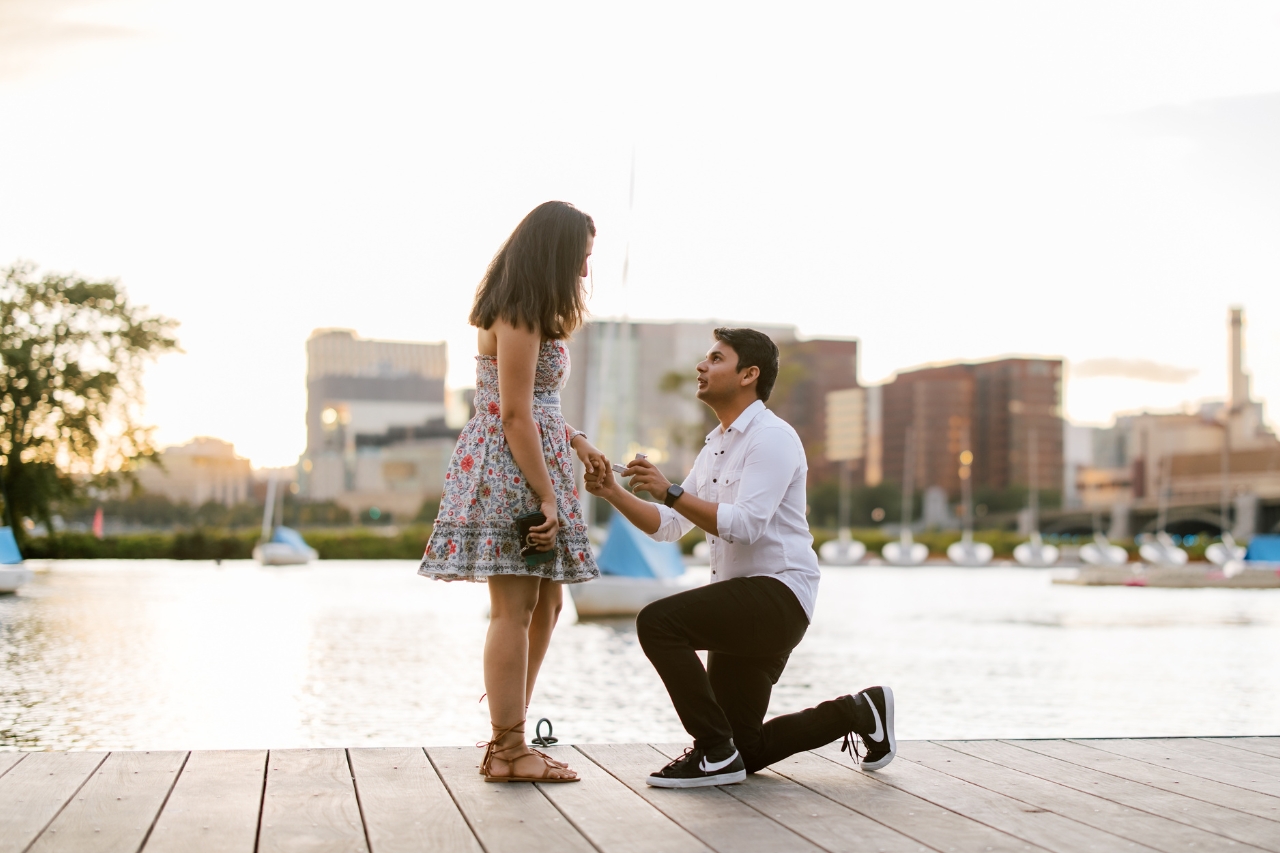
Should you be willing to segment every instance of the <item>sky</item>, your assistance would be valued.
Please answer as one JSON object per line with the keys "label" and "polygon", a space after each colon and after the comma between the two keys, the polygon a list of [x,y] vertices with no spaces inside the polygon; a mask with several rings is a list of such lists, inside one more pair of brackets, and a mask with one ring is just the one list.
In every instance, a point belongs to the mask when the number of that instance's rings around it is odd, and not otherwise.
{"label": "sky", "polygon": [[166,445],[204,434],[228,439],[257,465],[289,465],[305,447],[305,340],[314,328],[347,327],[366,337],[449,342],[451,386],[472,384],[476,334],[465,323],[475,286],[493,252],[526,212],[549,198],[574,202],[598,223],[589,306],[595,316],[795,324],[803,337],[859,337],[864,383],[925,363],[1025,354],[1067,358],[1066,415],[1077,423],[1106,424],[1117,411],[1174,410],[1226,394],[1228,307],[1245,306],[1248,367],[1273,419],[1280,402],[1280,33],[1280,6],[1273,2],[875,3],[332,3],[319,0],[0,0],[0,266],[24,258],[47,270],[118,279],[134,300],[177,320],[184,353],[165,356],[147,370],[147,418]]}

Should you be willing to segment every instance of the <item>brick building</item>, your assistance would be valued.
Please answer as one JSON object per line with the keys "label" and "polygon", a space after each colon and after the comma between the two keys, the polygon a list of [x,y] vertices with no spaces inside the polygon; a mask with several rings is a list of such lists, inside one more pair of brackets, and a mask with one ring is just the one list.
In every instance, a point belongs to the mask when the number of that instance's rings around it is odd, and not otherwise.
{"label": "brick building", "polygon": [[929,367],[901,373],[881,388],[880,452],[884,480],[902,483],[908,427],[915,440],[914,484],[917,490],[940,485],[953,500],[960,497],[958,454],[967,448],[974,453],[973,482],[976,489],[1002,490],[1030,485],[1030,442],[1033,431],[1037,442],[1037,484],[1041,490],[1061,490],[1063,469],[1063,423],[1061,411],[1062,361],[1054,359],[1010,358],[987,362]]}

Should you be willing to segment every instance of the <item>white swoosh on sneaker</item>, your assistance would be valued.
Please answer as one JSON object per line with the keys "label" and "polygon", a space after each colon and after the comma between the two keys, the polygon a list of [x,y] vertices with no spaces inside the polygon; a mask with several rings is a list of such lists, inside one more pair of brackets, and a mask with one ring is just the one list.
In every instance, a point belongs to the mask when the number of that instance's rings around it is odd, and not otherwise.
{"label": "white swoosh on sneaker", "polygon": [[861,694],[865,697],[872,710],[875,721],[875,729],[873,733],[867,737],[871,740],[877,743],[884,739],[884,731],[880,716],[875,704],[867,693]]}
{"label": "white swoosh on sneaker", "polygon": [[720,770],[730,765],[734,760],[738,758],[738,752],[736,751],[728,758],[722,761],[716,762],[709,762],[705,756],[703,758],[700,763],[700,769],[704,772],[712,773]]}

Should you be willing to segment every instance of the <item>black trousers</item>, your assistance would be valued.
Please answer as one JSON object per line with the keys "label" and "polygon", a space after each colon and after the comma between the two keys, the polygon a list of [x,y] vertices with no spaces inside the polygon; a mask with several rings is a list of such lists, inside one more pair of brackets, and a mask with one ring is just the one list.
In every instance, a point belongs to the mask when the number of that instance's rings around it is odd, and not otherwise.
{"label": "black trousers", "polygon": [[[799,644],[809,626],[806,614],[792,591],[782,582],[770,577],[747,577],[718,582],[667,597],[644,607],[637,619],[638,636],[643,649],[664,682],[679,718],[699,749],[715,749],[732,737],[750,773],[795,753],[829,744],[853,728],[853,704],[844,697],[764,722],[773,685],[779,680],[792,650]],[[709,651],[705,670],[696,650]]]}

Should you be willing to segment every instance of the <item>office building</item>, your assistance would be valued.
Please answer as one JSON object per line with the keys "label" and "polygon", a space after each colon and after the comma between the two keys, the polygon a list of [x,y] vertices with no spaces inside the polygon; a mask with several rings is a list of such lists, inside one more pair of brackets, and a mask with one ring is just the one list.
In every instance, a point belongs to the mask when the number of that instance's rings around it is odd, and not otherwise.
{"label": "office building", "polygon": [[[873,486],[879,479],[902,485],[909,474],[918,493],[937,485],[953,502],[960,498],[959,454],[966,449],[973,453],[972,476],[975,490],[1003,491],[1029,488],[1033,481],[1040,490],[1061,490],[1063,475],[1063,423],[1061,409],[1062,362],[1056,359],[1006,358],[986,362],[948,364],[901,372],[879,388],[879,405],[867,407],[873,418],[878,414],[879,423],[870,423],[867,431],[880,446],[867,449],[869,458],[878,459],[875,475],[869,463],[867,482]],[[909,457],[913,465],[909,473],[905,468]]]}
{"label": "office building", "polygon": [[139,486],[146,492],[167,496],[173,503],[185,503],[197,508],[211,501],[229,507],[249,500],[251,492],[251,465],[248,459],[237,455],[231,443],[213,437],[198,437],[185,444],[166,448],[157,455],[160,464],[144,463],[138,471]]}
{"label": "office building", "polygon": [[358,514],[375,509],[396,519],[413,518],[425,501],[438,500],[443,490],[443,478],[458,430],[446,426],[445,378],[447,367],[447,344],[362,339],[349,329],[320,329],[307,340],[307,445],[299,481],[302,495],[311,500],[333,500]]}

